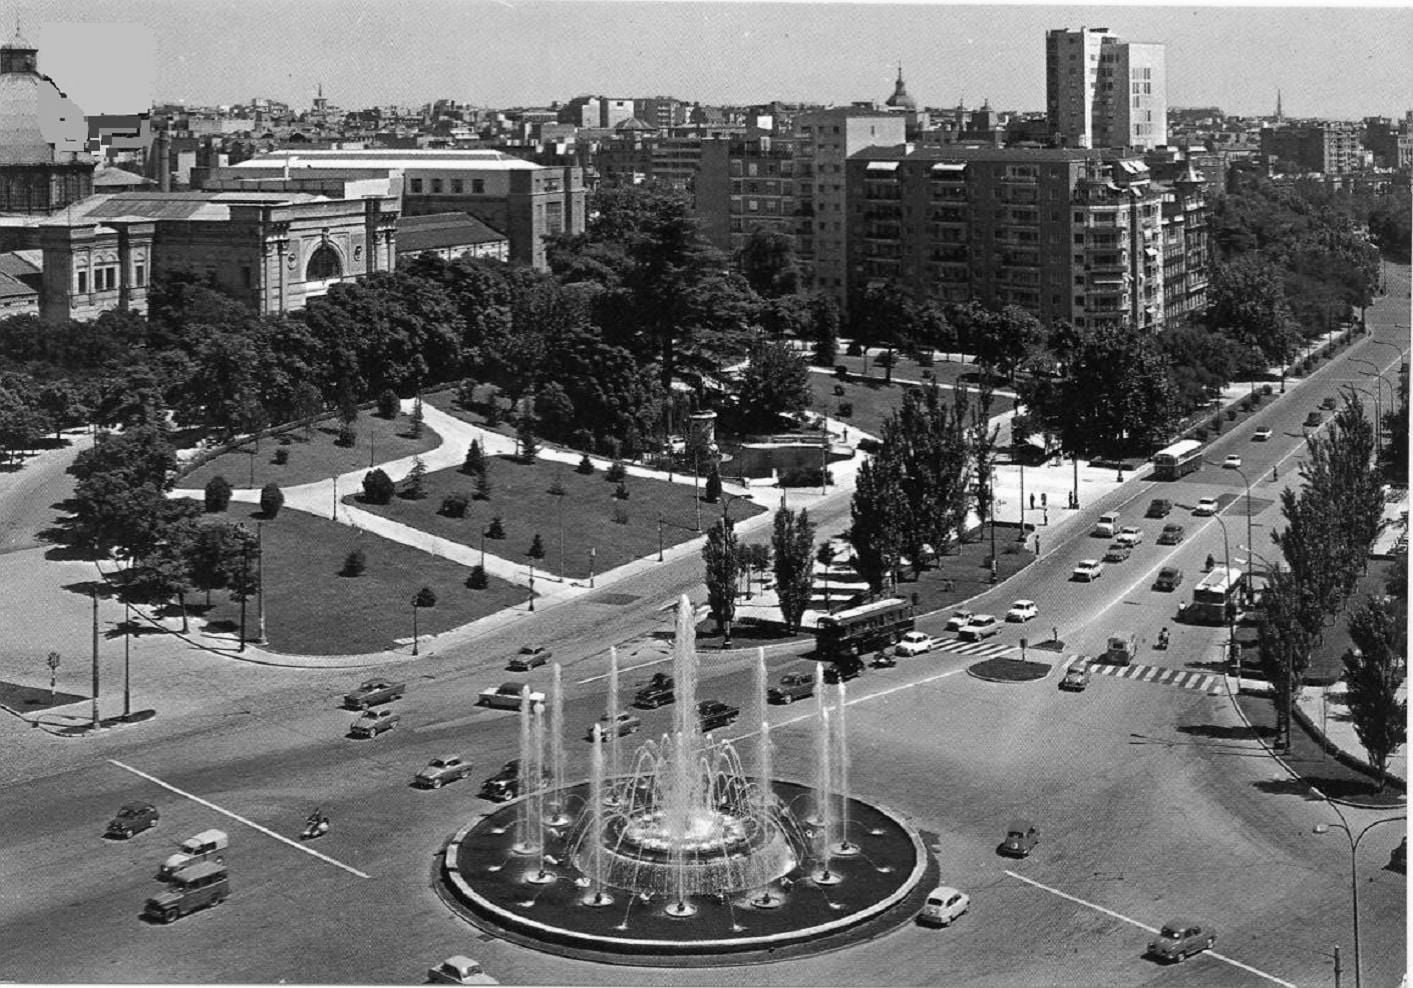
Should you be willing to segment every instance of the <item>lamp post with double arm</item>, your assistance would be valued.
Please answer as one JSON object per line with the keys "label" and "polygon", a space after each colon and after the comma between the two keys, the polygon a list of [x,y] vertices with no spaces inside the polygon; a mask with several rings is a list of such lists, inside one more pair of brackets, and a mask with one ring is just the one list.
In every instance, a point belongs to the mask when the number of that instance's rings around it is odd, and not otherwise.
{"label": "lamp post with double arm", "polygon": [[1340,818],[1340,823],[1317,824],[1313,831],[1318,834],[1323,834],[1330,828],[1338,829],[1345,834],[1350,849],[1350,882],[1352,917],[1354,944],[1354,976],[1355,988],[1361,988],[1362,984],[1357,857],[1357,849],[1364,836],[1377,826],[1406,819],[1405,815],[1381,818],[1362,828],[1356,835],[1350,825],[1348,820],[1335,802],[1327,799],[1327,804]]}

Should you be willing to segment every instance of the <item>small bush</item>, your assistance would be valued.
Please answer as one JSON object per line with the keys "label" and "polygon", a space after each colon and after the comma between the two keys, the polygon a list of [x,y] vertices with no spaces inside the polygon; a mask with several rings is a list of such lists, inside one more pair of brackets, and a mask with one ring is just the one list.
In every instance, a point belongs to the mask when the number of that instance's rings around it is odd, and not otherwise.
{"label": "small bush", "polygon": [[1273,386],[1270,384],[1264,384],[1261,389],[1261,393],[1268,396],[1273,394]]}
{"label": "small bush", "polygon": [[437,600],[435,592],[430,587],[422,587],[414,596],[412,600],[412,606],[416,608],[428,608],[435,607]]}
{"label": "small bush", "polygon": [[357,439],[357,431],[354,424],[345,422],[340,424],[335,444],[344,448],[351,448],[355,446]]}
{"label": "small bush", "polygon": [[502,540],[506,538],[506,534],[504,529],[502,520],[500,516],[494,516],[486,531],[486,537],[495,540]]}
{"label": "small bush", "polygon": [[470,589],[477,590],[487,589],[488,584],[488,579],[484,567],[478,564],[471,568],[470,572],[464,584]]}
{"label": "small bush", "polygon": [[360,576],[366,571],[366,556],[362,549],[353,549],[345,558],[340,575],[347,577],[355,577]]}
{"label": "small bush", "polygon": [[[801,487],[820,486],[823,472],[820,467],[798,467],[783,471],[778,481],[778,487]],[[832,481],[832,474],[828,474],[829,480]]]}
{"label": "small bush", "polygon": [[226,511],[231,499],[232,491],[231,484],[221,475],[216,475],[207,482],[204,489],[204,500],[205,512],[214,513]]}
{"label": "small bush", "polygon": [[860,438],[856,445],[859,451],[869,454],[877,454],[881,448],[881,442],[875,438]]}
{"label": "small bush", "polygon": [[396,492],[395,484],[387,474],[381,469],[377,468],[365,474],[363,481],[363,494],[364,500],[371,504],[380,505],[389,504]]}
{"label": "small bush", "polygon": [[714,463],[705,481],[704,498],[707,502],[715,504],[720,501],[722,494],[722,484],[718,465]]}
{"label": "small bush", "polygon": [[592,475],[595,471],[595,467],[587,454],[584,454],[576,468],[576,473],[587,476]]}
{"label": "small bush", "polygon": [[293,440],[291,436],[287,435],[280,435],[278,439],[279,446],[288,446],[292,444]]}
{"label": "small bush", "polygon": [[623,463],[616,461],[610,465],[605,474],[605,481],[613,483],[620,483],[626,478],[626,468]]}
{"label": "small bush", "polygon": [[279,486],[272,482],[265,485],[262,489],[260,497],[260,505],[263,515],[268,519],[274,519],[278,514],[284,504],[285,498]]}
{"label": "small bush", "polygon": [[466,494],[461,492],[454,492],[444,497],[439,510],[439,514],[452,518],[461,518],[465,516],[470,500]]}
{"label": "small bush", "polygon": [[457,405],[466,410],[472,410],[475,405],[475,391],[477,387],[477,383],[474,379],[467,377],[457,387],[455,394],[455,400]]}
{"label": "small bush", "polygon": [[1230,408],[1225,409],[1225,416],[1228,421],[1232,421],[1235,420],[1237,413],[1236,409]]}
{"label": "small bush", "polygon": [[576,449],[585,450],[593,448],[595,441],[593,433],[587,428],[582,427],[574,430],[570,433],[569,440],[569,445]]}
{"label": "small bush", "polygon": [[837,414],[841,418],[852,418],[853,406],[851,401],[839,402]]}
{"label": "small bush", "polygon": [[853,340],[849,344],[846,350],[846,355],[856,357],[861,356],[863,352],[861,342],[857,340]]}
{"label": "small bush", "polygon": [[626,525],[629,520],[629,514],[625,506],[620,503],[614,505],[612,516],[613,522],[622,525]]}
{"label": "small bush", "polygon": [[625,500],[631,497],[624,481],[620,481],[617,486],[613,495],[614,498],[618,500]]}
{"label": "small bush", "polygon": [[923,368],[929,368],[933,367],[935,362],[932,350],[928,349],[919,353],[916,358],[916,362]]}
{"label": "small bush", "polygon": [[290,451],[286,448],[281,447],[275,450],[273,458],[273,462],[277,465],[286,465],[289,460]]}
{"label": "small bush", "polygon": [[842,397],[847,393],[846,389],[843,385],[837,384],[833,386],[833,394],[838,397]]}
{"label": "small bush", "polygon": [[1249,399],[1251,407],[1257,407],[1261,404],[1263,396],[1261,392],[1257,392],[1249,396]]}
{"label": "small bush", "polygon": [[469,446],[461,469],[463,473],[470,475],[477,475],[484,474],[486,467],[486,463],[483,450],[479,440],[473,440]]}
{"label": "small bush", "polygon": [[933,371],[925,369],[921,371],[921,376],[923,380],[931,380],[933,377]]}
{"label": "small bush", "polygon": [[835,365],[834,370],[835,376],[842,381],[847,380],[849,371],[847,365]]}
{"label": "small bush", "polygon": [[1220,434],[1222,427],[1222,417],[1219,415],[1213,418],[1209,424],[1210,429],[1214,433]]}
{"label": "small bush", "polygon": [[544,560],[546,553],[541,535],[537,532],[533,537],[532,542],[526,554],[532,559],[537,560]]}
{"label": "small bush", "polygon": [[399,400],[396,394],[390,389],[385,389],[378,396],[376,404],[377,415],[388,420],[395,418],[399,410]]}

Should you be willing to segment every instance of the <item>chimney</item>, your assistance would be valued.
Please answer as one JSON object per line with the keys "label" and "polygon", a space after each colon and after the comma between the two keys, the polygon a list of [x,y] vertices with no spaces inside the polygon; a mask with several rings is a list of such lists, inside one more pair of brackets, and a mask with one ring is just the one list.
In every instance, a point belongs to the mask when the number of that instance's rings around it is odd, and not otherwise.
{"label": "chimney", "polygon": [[170,138],[167,130],[163,129],[156,134],[155,145],[157,176],[160,191],[165,193],[171,191],[170,157]]}

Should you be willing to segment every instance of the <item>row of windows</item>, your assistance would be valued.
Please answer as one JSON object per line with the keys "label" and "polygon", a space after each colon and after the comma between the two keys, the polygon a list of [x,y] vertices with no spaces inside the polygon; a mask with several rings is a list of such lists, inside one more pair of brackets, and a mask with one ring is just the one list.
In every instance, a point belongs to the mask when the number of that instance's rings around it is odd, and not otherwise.
{"label": "row of windows", "polygon": [[[409,182],[411,194],[420,194],[424,193],[424,179],[418,178],[410,178]],[[485,179],[471,179],[471,194],[485,194]],[[429,179],[431,194],[440,194],[444,192],[444,184],[442,179],[438,178]],[[464,194],[464,181],[458,178],[450,180],[450,194]],[[544,191],[557,191],[558,187],[551,188],[547,186]]]}
{"label": "row of windows", "polygon": [[[119,268],[115,265],[107,265],[92,268],[94,292],[110,291],[116,289],[119,283]],[[76,271],[76,290],[78,294],[87,294],[89,290],[89,272],[85,270]],[[145,287],[145,264],[134,264],[133,286],[138,287]]]}

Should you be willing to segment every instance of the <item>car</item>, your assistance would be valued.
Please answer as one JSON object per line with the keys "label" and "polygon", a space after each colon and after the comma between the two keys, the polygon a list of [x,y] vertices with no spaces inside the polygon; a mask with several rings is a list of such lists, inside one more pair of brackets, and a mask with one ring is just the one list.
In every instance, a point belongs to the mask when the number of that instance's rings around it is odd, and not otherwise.
{"label": "car", "polygon": [[355,738],[373,738],[397,726],[400,721],[400,715],[390,710],[367,710],[351,724],[349,735]]}
{"label": "car", "polygon": [[1271,437],[1274,431],[1268,426],[1260,426],[1255,429],[1252,435],[1252,441],[1263,442],[1268,441]]}
{"label": "car", "polygon": [[[528,689],[523,682],[505,682],[498,686],[484,689],[478,695],[478,705],[500,709],[520,710],[522,701],[522,690]],[[528,697],[531,705],[545,702],[545,693],[529,690]]]}
{"label": "car", "polygon": [[848,681],[858,677],[862,672],[864,667],[862,659],[857,656],[848,655],[838,657],[825,667],[823,674],[825,684],[835,684]]}
{"label": "car", "polygon": [[938,886],[928,893],[918,918],[919,923],[947,927],[967,911],[971,902],[967,894],[948,886]]}
{"label": "car", "polygon": [[993,615],[985,614],[976,614],[959,630],[959,637],[964,640],[979,641],[1000,631],[1000,623]]}
{"label": "car", "polygon": [[1179,567],[1167,566],[1160,569],[1154,584],[1154,590],[1169,592],[1176,590],[1183,580],[1183,572]]}
{"label": "car", "polygon": [[880,650],[875,655],[873,659],[869,664],[874,668],[879,669],[896,667],[897,663],[897,657],[893,654],[885,650]]}
{"label": "car", "polygon": [[1098,578],[1103,573],[1103,565],[1099,560],[1089,559],[1081,561],[1074,569],[1071,580],[1089,582]]}
{"label": "car", "polygon": [[606,714],[586,730],[586,740],[594,740],[594,728],[598,726],[600,733],[599,740],[605,740],[612,736],[621,737],[637,733],[642,728],[642,722],[640,718],[630,712],[620,712],[612,719]]}
{"label": "car", "polygon": [[414,778],[414,785],[420,788],[438,789],[445,784],[463,779],[469,776],[473,770],[471,760],[452,755],[432,759],[426,767],[417,772]]}
{"label": "car", "polygon": [[1320,402],[1320,409],[1333,410],[1337,407],[1337,399],[1333,396],[1327,396]]}
{"label": "car", "polygon": [[1179,544],[1185,540],[1185,529],[1183,525],[1174,523],[1165,525],[1162,531],[1156,540],[1158,545],[1174,545]]}
{"label": "car", "polygon": [[769,703],[788,704],[797,699],[802,699],[814,695],[815,681],[813,674],[802,672],[793,672],[782,675],[778,686],[773,686],[767,689],[767,699]]}
{"label": "car", "polygon": [[218,829],[210,829],[194,835],[183,841],[178,851],[167,858],[159,868],[157,878],[163,881],[173,880],[176,875],[188,867],[203,861],[213,861],[218,864],[224,864],[224,854],[228,846],[228,834]]}
{"label": "car", "polygon": [[1126,560],[1130,557],[1132,550],[1130,546],[1121,542],[1114,542],[1108,548],[1103,558],[1104,562],[1121,562]]}
{"label": "car", "polygon": [[1092,536],[1109,538],[1113,537],[1119,527],[1119,513],[1102,513],[1091,533]]}
{"label": "car", "polygon": [[1216,940],[1216,933],[1211,927],[1186,919],[1177,919],[1164,924],[1158,935],[1148,946],[1148,954],[1159,960],[1165,961],[1180,962],[1192,955],[1212,948]]}
{"label": "car", "polygon": [[973,616],[975,612],[964,609],[960,609],[954,611],[947,621],[945,626],[945,630],[952,631],[959,631]]}
{"label": "car", "polygon": [[1116,537],[1116,541],[1132,547],[1139,545],[1144,541],[1144,534],[1142,530],[1136,527],[1131,526],[1127,526],[1122,528]]}
{"label": "car", "polygon": [[1307,415],[1304,421],[1303,425],[1310,428],[1317,427],[1323,422],[1323,414],[1319,411],[1310,411]]}
{"label": "car", "polygon": [[1218,503],[1216,498],[1212,497],[1202,497],[1198,501],[1196,506],[1193,511],[1194,516],[1207,516],[1216,515],[1218,508]]}
{"label": "car", "polygon": [[698,717],[702,731],[708,731],[729,725],[736,720],[740,713],[740,709],[717,700],[703,700],[698,703]]}
{"label": "car", "polygon": [[144,801],[135,801],[124,804],[108,824],[106,830],[106,836],[121,839],[129,839],[136,834],[154,826],[161,817],[154,804]]}
{"label": "car", "polygon": [[1002,855],[1013,857],[1026,857],[1033,851],[1039,840],[1040,834],[1039,827],[1027,820],[1015,820],[1008,825],[1004,838],[997,850]]}
{"label": "car", "polygon": [[1225,469],[1239,469],[1242,465],[1242,457],[1236,454],[1230,454],[1225,457],[1222,466]]}
{"label": "car", "polygon": [[1150,503],[1145,514],[1149,518],[1162,518],[1167,516],[1171,512],[1173,505],[1172,501],[1167,499],[1153,499]]}
{"label": "car", "polygon": [[463,955],[455,955],[428,969],[427,976],[427,983],[461,985],[495,985],[500,983],[485,973],[479,962]]}
{"label": "car", "polygon": [[379,677],[366,680],[357,688],[345,695],[343,702],[347,709],[362,710],[375,705],[401,699],[406,689],[405,683],[386,678]]}
{"label": "car", "polygon": [[894,649],[895,654],[902,656],[913,656],[923,654],[932,650],[936,643],[932,637],[924,633],[915,631],[905,633]]}
{"label": "car", "polygon": [[1089,684],[1091,678],[1090,659],[1084,657],[1068,668],[1059,683],[1059,690],[1081,692],[1085,690]]}
{"label": "car", "polygon": [[481,797],[496,802],[502,802],[518,796],[520,768],[520,759],[513,759],[505,764],[498,772],[485,780],[482,785],[480,792]]}
{"label": "car", "polygon": [[643,708],[654,708],[675,702],[675,681],[671,676],[664,673],[656,673],[645,683],[638,688],[634,696],[634,705]]}
{"label": "car", "polygon": [[507,666],[507,670],[518,672],[529,671],[548,662],[553,654],[551,649],[541,646],[527,646],[521,648],[519,652],[511,658]]}
{"label": "car", "polygon": [[1007,612],[1004,619],[1009,622],[1023,622],[1038,616],[1038,608],[1035,602],[1031,600],[1017,600]]}
{"label": "car", "polygon": [[229,896],[230,884],[226,866],[214,860],[205,860],[175,872],[165,890],[146,900],[143,915],[151,921],[167,924],[197,909],[220,904]]}

